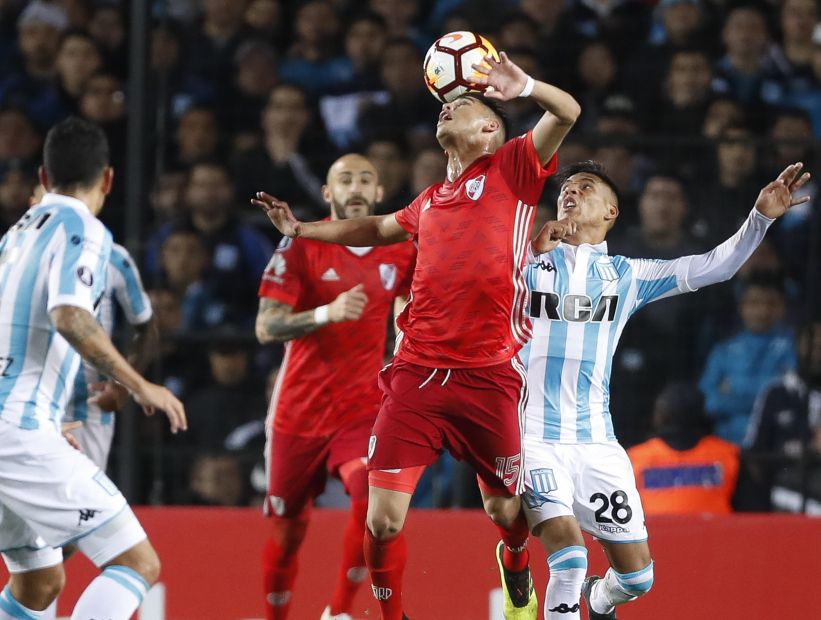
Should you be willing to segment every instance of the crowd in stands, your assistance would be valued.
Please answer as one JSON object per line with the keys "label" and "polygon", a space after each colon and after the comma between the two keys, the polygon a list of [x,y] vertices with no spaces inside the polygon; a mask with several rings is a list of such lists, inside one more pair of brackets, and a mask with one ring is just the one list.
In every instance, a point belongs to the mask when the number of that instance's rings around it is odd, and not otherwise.
{"label": "crowd in stands", "polygon": [[[164,336],[154,375],[184,400],[192,423],[185,437],[164,436],[151,422],[140,427],[146,477],[135,500],[162,503],[247,504],[259,496],[265,411],[282,350],[254,345],[257,284],[279,238],[265,218],[248,203],[258,189],[287,200],[300,219],[320,219],[328,214],[320,193],[327,167],[339,154],[359,150],[374,162],[386,191],[378,212],[393,212],[444,175],[445,159],[433,136],[440,104],[425,90],[421,67],[425,50],[438,35],[455,30],[480,31],[531,75],[566,89],[582,104],[582,116],[559,153],[561,165],[591,158],[603,162],[621,192],[621,216],[608,244],[611,254],[662,259],[703,252],[732,235],[752,207],[758,191],[788,164],[800,160],[817,178],[821,123],[821,9],[817,0],[774,0],[738,3],[718,0],[154,0],[151,4],[148,101],[149,151],[144,173],[150,196],[140,215],[140,247],[133,247]],[[701,486],[724,496],[703,501],[719,512],[735,509],[821,510],[821,394],[821,314],[811,310],[819,305],[821,226],[819,184],[815,180],[802,191],[814,197],[781,219],[736,279],[700,293],[655,303],[632,319],[613,364],[611,408],[618,437],[631,452],[651,514],[664,493]],[[120,242],[135,235],[126,226],[124,175],[129,104],[129,3],[122,0],[0,0],[0,233],[14,223],[30,205],[45,134],[54,122],[73,114],[98,122],[108,135],[118,176],[102,218]],[[417,494],[419,505],[471,505],[473,478],[444,458]],[[529,99],[506,104],[514,133],[525,132],[542,112]],[[555,185],[547,185],[536,223],[555,217]]]}

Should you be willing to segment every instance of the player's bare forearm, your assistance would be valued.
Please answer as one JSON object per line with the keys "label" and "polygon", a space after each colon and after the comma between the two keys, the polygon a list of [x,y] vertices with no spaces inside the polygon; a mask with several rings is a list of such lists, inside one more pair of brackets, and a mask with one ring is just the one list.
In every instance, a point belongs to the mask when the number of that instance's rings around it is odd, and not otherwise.
{"label": "player's bare forearm", "polygon": [[142,324],[134,326],[135,332],[130,348],[128,359],[129,363],[139,372],[143,372],[156,355],[159,350],[159,332],[156,321],[153,317],[150,320]]}
{"label": "player's bare forearm", "polygon": [[262,344],[268,344],[274,342],[283,342],[299,338],[311,333],[323,326],[316,322],[314,310],[293,313],[291,306],[271,299],[262,298],[260,302],[255,328],[257,340]]}
{"label": "player's bare forearm", "polygon": [[533,129],[533,141],[543,166],[551,158],[573,126],[581,113],[581,108],[578,102],[568,93],[556,87],[541,81],[536,81],[531,96],[546,112]]}
{"label": "player's bare forearm", "polygon": [[145,381],[116,349],[105,331],[88,311],[81,308],[70,306],[59,306],[50,311],[50,318],[55,328],[83,358],[102,374],[111,378],[120,383],[133,392],[138,390]]}
{"label": "player's bare forearm", "polygon": [[407,240],[410,236],[396,221],[394,216],[391,214],[383,216],[370,216],[352,219],[315,222],[304,222],[300,224],[299,231],[300,237],[355,247],[367,247],[392,244]]}

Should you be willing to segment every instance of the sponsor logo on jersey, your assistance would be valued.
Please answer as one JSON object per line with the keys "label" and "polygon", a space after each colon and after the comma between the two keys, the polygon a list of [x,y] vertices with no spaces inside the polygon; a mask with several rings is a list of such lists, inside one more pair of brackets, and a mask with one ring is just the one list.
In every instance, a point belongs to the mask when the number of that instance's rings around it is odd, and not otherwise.
{"label": "sponsor logo on jersey", "polygon": [[330,268],[324,272],[321,277],[321,281],[339,281],[341,278],[337,273],[334,268]]}
{"label": "sponsor logo on jersey", "polygon": [[485,184],[485,174],[468,181],[465,186],[468,197],[475,201],[479,199],[483,192]]}
{"label": "sponsor logo on jersey", "polygon": [[619,295],[601,295],[594,308],[592,299],[585,295],[565,295],[562,299],[555,293],[545,293],[534,290],[531,295],[530,316],[534,318],[545,317],[549,320],[575,322],[593,322],[614,321],[619,301]]}
{"label": "sponsor logo on jersey", "polygon": [[100,511],[95,509],[79,509],[79,516],[77,525],[80,526],[82,522],[87,522],[92,520]]}
{"label": "sponsor logo on jersey", "polygon": [[601,279],[605,281],[614,281],[619,279],[619,274],[609,257],[601,257],[594,264],[595,269]]}
{"label": "sponsor logo on jersey", "polygon": [[597,524],[598,529],[603,532],[606,532],[611,534],[626,533],[630,532],[629,528],[625,528],[618,525],[601,524]]}
{"label": "sponsor logo on jersey", "polygon": [[374,596],[377,600],[388,600],[392,596],[393,592],[392,588],[384,587],[378,587],[372,584],[372,589]]}
{"label": "sponsor logo on jersey", "polygon": [[382,284],[385,289],[389,291],[393,289],[396,283],[397,269],[395,264],[383,264],[378,267]]}
{"label": "sponsor logo on jersey", "polygon": [[270,260],[263,275],[263,279],[272,281],[278,284],[282,284],[284,280],[282,277],[285,273],[287,269],[287,262],[283,255],[278,251],[273,254]]}
{"label": "sponsor logo on jersey", "polygon": [[551,262],[543,260],[540,260],[537,264],[540,269],[548,272],[548,273],[552,272],[556,270],[555,266]]}

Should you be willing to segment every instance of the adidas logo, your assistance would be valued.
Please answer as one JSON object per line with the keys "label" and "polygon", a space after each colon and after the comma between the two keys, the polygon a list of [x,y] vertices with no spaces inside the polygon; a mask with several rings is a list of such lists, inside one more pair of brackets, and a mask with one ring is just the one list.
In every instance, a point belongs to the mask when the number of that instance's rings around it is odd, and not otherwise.
{"label": "adidas logo", "polygon": [[329,268],[321,277],[321,281],[339,281],[341,278],[333,268]]}

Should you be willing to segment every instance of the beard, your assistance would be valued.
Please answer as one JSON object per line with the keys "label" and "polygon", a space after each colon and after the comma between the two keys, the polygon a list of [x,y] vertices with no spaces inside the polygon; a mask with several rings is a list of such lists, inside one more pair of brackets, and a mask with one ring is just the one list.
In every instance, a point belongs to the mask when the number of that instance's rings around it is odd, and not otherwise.
{"label": "beard", "polygon": [[[370,202],[364,199],[360,199],[365,203],[361,205],[359,204],[352,205],[339,203],[334,200],[331,206],[334,216],[339,220],[343,220],[370,215],[374,214],[375,206],[375,202]],[[352,215],[349,211],[354,211]]]}

